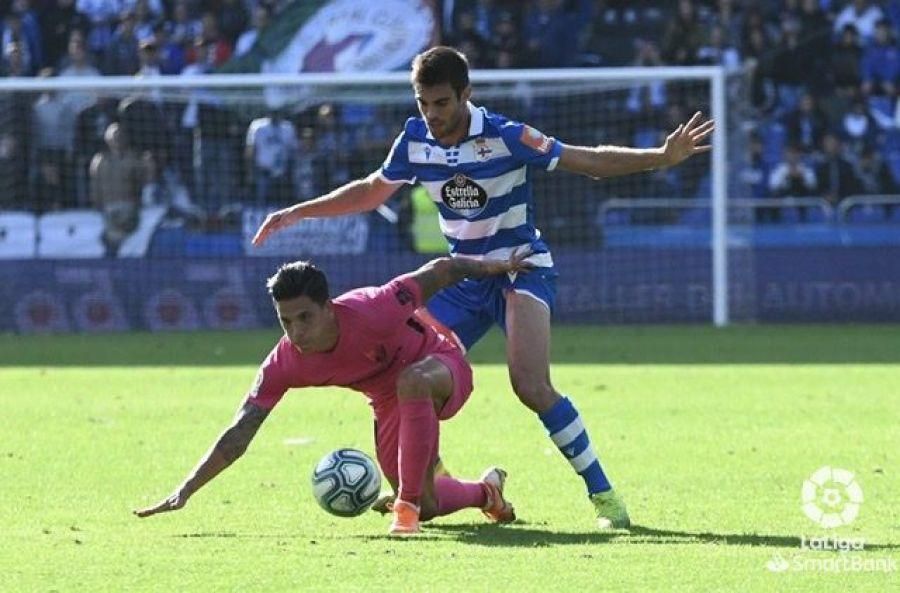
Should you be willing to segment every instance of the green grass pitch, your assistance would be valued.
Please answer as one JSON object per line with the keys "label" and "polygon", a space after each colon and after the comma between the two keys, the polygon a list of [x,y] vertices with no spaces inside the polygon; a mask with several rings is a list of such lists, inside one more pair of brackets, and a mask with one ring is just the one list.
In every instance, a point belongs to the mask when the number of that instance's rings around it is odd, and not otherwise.
{"label": "green grass pitch", "polygon": [[[387,538],[388,519],[370,512],[357,519],[336,519],[319,510],[311,494],[308,475],[319,456],[341,445],[372,451],[370,414],[362,396],[341,389],[291,392],[267,421],[244,458],[201,491],[180,511],[139,521],[130,511],[164,497],[176,486],[229,421],[276,332],[46,337],[0,336],[0,400],[3,404],[0,478],[0,592],[57,591],[340,591],[569,592],[592,591],[898,591],[900,573],[834,569],[900,564],[900,326],[756,327],[555,328],[553,382],[576,401],[609,475],[626,500],[636,526],[629,533],[597,534],[583,488],[544,433],[537,419],[516,401],[508,386],[500,336],[491,335],[474,350],[476,389],[465,409],[442,428],[442,454],[451,472],[476,477],[486,465],[499,464],[509,470],[508,496],[516,505],[520,521],[504,527],[490,526],[472,509],[434,521],[413,541]],[[817,526],[801,512],[801,484],[815,469],[827,465],[853,470],[865,496],[856,522],[830,531]],[[846,553],[800,549],[804,537],[863,538],[865,550]],[[788,571],[774,572],[766,566],[777,557],[788,561]]]}

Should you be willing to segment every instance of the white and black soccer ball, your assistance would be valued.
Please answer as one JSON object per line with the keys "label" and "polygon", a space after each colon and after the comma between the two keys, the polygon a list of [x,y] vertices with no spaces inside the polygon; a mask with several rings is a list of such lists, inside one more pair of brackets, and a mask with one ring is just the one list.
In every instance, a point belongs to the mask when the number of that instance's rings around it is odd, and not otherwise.
{"label": "white and black soccer ball", "polygon": [[363,452],[352,448],[343,448],[328,453],[318,463],[312,473],[311,479],[314,496],[321,507],[331,514],[342,517],[355,517],[367,511],[379,496],[381,485],[381,477],[375,462]]}

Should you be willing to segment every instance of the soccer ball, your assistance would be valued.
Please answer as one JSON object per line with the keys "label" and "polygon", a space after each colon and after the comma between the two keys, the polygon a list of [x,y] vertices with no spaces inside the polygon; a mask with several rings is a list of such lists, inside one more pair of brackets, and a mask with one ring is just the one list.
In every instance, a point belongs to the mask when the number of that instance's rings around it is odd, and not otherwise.
{"label": "soccer ball", "polygon": [[381,477],[375,462],[367,455],[361,451],[349,448],[343,448],[328,453],[318,463],[312,473],[311,479],[314,496],[321,507],[331,514],[342,517],[353,517],[364,513],[378,498],[381,486]]}

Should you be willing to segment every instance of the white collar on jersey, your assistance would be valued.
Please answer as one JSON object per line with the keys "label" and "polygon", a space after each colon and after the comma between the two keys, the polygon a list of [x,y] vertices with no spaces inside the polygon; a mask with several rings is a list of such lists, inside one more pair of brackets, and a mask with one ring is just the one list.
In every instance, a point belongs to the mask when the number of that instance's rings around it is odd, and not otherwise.
{"label": "white collar on jersey", "polygon": [[[483,133],[484,123],[484,113],[470,102],[467,102],[467,107],[470,114],[470,124],[467,137],[477,136]],[[426,128],[427,131],[426,136],[427,139],[435,140],[430,130]]]}

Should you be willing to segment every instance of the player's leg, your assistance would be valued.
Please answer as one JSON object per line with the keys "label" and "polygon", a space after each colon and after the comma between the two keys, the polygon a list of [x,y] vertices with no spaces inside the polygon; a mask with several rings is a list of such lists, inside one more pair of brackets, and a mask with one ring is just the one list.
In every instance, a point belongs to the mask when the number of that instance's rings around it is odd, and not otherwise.
{"label": "player's leg", "polygon": [[[383,515],[392,512],[394,502],[397,495],[399,484],[399,477],[395,480],[388,480],[391,487],[391,492],[383,491],[370,509]],[[435,478],[442,477],[452,477],[441,458],[439,454],[433,465],[433,474]]]}
{"label": "player's leg", "polygon": [[376,455],[382,474],[391,487],[392,494],[385,492],[372,508],[384,514],[391,511],[391,509],[382,510],[374,508],[383,499],[388,500],[392,503],[399,486],[398,453],[399,417],[396,397],[373,402],[374,420],[374,435]]}
{"label": "player's leg", "polygon": [[398,496],[393,506],[394,519],[390,531],[395,534],[415,533],[419,531],[418,523],[422,496],[426,486],[426,477],[430,475],[437,455],[439,429],[438,412],[452,395],[453,380],[449,369],[436,358],[429,356],[408,366],[399,374],[397,382],[397,407],[399,414],[398,454],[399,486]]}
{"label": "player's leg", "polygon": [[[496,522],[509,522],[515,519],[514,507],[504,498],[503,492],[507,473],[500,468],[492,467],[486,470],[478,481],[459,480],[448,475],[435,475],[431,483],[435,506],[433,516],[444,516],[465,508],[480,508],[488,518]],[[449,369],[453,382],[452,394],[438,411],[439,421],[445,421],[455,416],[466,402],[473,389],[472,369],[462,352],[456,349],[449,350],[432,355]],[[423,504],[423,517],[426,509]]]}
{"label": "player's leg", "polygon": [[600,527],[627,527],[630,523],[624,505],[614,492],[599,462],[579,413],[569,398],[561,396],[552,385],[549,371],[550,309],[547,303],[535,296],[540,291],[535,288],[533,292],[508,291],[506,298],[505,327],[507,335],[507,353],[509,373],[513,389],[520,401],[537,414],[557,447],[584,481],[589,495],[596,508]]}
{"label": "player's leg", "polygon": [[428,300],[427,307],[416,312],[421,321],[431,326],[440,334],[462,347],[464,353],[484,335],[494,325],[494,320],[483,306],[489,297],[493,284],[488,280],[477,281],[468,279],[442,290]]}

